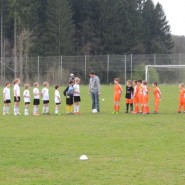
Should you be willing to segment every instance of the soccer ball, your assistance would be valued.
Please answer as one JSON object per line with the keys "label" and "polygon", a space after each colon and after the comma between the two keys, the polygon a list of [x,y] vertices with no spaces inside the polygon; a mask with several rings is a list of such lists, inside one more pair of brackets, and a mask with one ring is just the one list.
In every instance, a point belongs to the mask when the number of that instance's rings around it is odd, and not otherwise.
{"label": "soccer ball", "polygon": [[97,109],[93,109],[92,112],[93,113],[97,113]]}

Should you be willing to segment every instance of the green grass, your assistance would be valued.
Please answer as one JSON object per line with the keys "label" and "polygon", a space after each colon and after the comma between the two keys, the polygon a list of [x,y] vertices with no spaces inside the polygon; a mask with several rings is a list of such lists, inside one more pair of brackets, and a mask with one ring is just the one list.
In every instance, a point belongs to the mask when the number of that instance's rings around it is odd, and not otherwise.
{"label": "green grass", "polygon": [[[124,99],[122,96],[122,107],[120,115],[112,115],[112,86],[103,86],[101,98],[105,98],[105,102],[101,101],[101,114],[92,114],[90,97],[87,94],[87,87],[83,86],[81,95],[82,99],[80,116],[70,115],[65,115],[65,100],[62,94],[63,102],[61,107],[62,115],[58,116],[53,115],[36,117],[32,116],[27,117],[23,116],[0,116],[0,185],[181,185],[185,184],[185,114],[177,114],[178,92],[178,86],[160,86],[163,95],[160,107],[160,114],[156,115],[133,115],[124,113]],[[54,90],[50,90],[51,101],[50,108],[50,113],[54,112],[53,94]],[[86,161],[80,161],[79,156],[85,154],[90,158]],[[153,111],[152,92],[151,94],[151,111]],[[23,102],[21,102],[21,109],[23,114]],[[13,102],[10,109],[12,113]]]}

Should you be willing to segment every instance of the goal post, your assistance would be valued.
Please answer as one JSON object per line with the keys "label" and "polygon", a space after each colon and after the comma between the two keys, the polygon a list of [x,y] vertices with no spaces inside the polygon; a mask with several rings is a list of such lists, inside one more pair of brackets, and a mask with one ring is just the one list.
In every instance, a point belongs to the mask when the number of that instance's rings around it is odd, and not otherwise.
{"label": "goal post", "polygon": [[149,79],[149,68],[160,68],[175,69],[180,69],[185,68],[185,65],[145,65],[145,80],[148,81]]}

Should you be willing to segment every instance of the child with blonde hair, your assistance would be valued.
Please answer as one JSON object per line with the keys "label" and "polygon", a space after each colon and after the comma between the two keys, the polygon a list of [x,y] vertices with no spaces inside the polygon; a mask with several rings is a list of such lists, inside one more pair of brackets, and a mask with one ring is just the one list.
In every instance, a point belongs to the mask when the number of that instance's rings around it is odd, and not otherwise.
{"label": "child with blonde hair", "polygon": [[161,92],[159,88],[158,89],[158,85],[157,82],[155,82],[153,83],[153,87],[154,101],[154,114],[157,114],[159,110],[159,106],[161,97]]}
{"label": "child with blonde hair", "polygon": [[34,96],[33,103],[33,115],[39,115],[38,111],[38,107],[40,104],[40,98],[39,83],[37,82],[34,83],[33,96]]}
{"label": "child with blonde hair", "polygon": [[113,101],[114,107],[113,106],[114,109],[113,114],[116,114],[114,113],[118,114],[120,110],[120,104],[122,92],[122,88],[119,82],[119,78],[115,78],[114,81],[114,95],[113,99],[114,103]]}
{"label": "child with blonde hair", "polygon": [[25,106],[24,115],[27,116],[29,115],[29,111],[28,111],[30,103],[30,98],[31,100],[29,88],[31,86],[28,84],[24,84],[24,87],[25,89],[23,93],[24,100]]}
{"label": "child with blonde hair", "polygon": [[14,114],[15,116],[20,115],[21,115],[19,111],[20,97],[20,88],[19,83],[20,85],[20,79],[18,78],[17,77],[14,81],[14,89],[13,87],[14,95]]}
{"label": "child with blonde hair", "polygon": [[42,97],[43,103],[42,114],[44,115],[45,114],[49,114],[49,83],[47,82],[45,82],[43,83],[44,87],[42,90]]}
{"label": "child with blonde hair", "polygon": [[56,85],[55,88],[54,98],[56,106],[55,107],[55,115],[60,115],[59,112],[59,106],[61,103],[61,99],[59,89],[59,85]]}
{"label": "child with blonde hair", "polygon": [[138,114],[139,110],[139,90],[137,80],[134,80],[132,84],[133,84],[134,91],[133,96],[134,111],[131,113],[135,114]]}
{"label": "child with blonde hair", "polygon": [[5,84],[5,88],[3,90],[4,106],[3,109],[3,115],[9,114],[9,106],[11,102],[10,93],[10,86],[11,86],[10,82],[6,82]]}
{"label": "child with blonde hair", "polygon": [[143,105],[143,112],[142,110],[143,114],[149,114],[149,103],[148,105],[149,99],[149,89],[147,85],[147,83],[144,79],[142,82],[143,87],[143,91],[142,94],[143,92],[143,97],[142,101]]}
{"label": "child with blonde hair", "polygon": [[79,105],[81,101],[80,94],[80,84],[79,86],[80,82],[80,80],[77,76],[75,79],[75,84],[73,85],[74,91],[74,95],[73,93],[74,99],[74,114],[80,114],[80,105]]}

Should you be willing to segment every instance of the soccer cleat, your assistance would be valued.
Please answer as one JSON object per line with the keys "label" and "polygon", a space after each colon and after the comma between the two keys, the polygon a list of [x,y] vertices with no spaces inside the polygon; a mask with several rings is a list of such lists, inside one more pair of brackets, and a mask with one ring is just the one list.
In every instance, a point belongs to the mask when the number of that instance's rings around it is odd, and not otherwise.
{"label": "soccer cleat", "polygon": [[133,111],[132,114],[138,114],[138,112]]}
{"label": "soccer cleat", "polygon": [[75,115],[79,115],[81,113],[79,112],[74,112]]}
{"label": "soccer cleat", "polygon": [[62,114],[58,113],[54,115],[60,116]]}
{"label": "soccer cleat", "polygon": [[39,116],[39,113],[33,113],[33,116]]}
{"label": "soccer cleat", "polygon": [[18,111],[17,115],[21,115],[20,111],[19,113]]}
{"label": "soccer cleat", "polygon": [[127,111],[124,112],[127,113],[128,113],[128,109]]}
{"label": "soccer cleat", "polygon": [[178,113],[181,113],[179,110]]}

